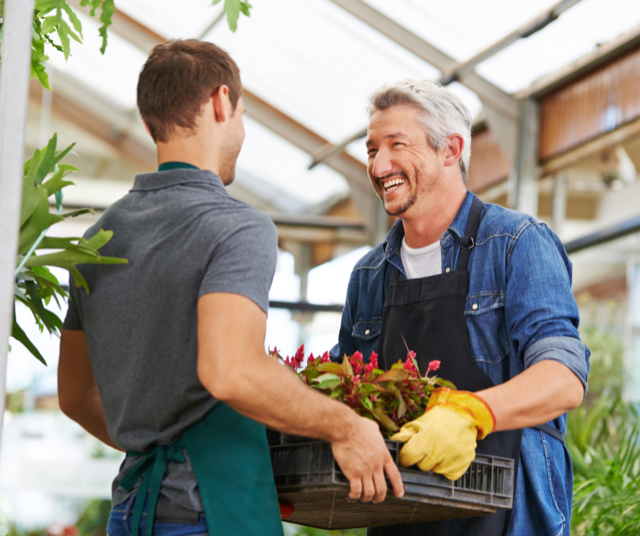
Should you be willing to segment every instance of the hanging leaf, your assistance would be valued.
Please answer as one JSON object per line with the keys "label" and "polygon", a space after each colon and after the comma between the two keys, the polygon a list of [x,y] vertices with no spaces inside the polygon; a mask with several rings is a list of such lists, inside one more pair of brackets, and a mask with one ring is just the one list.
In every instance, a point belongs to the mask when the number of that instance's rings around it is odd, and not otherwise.
{"label": "hanging leaf", "polygon": [[[224,11],[226,12],[228,24],[232,32],[237,31],[237,23],[241,12],[248,17],[250,16],[250,10],[252,7],[248,0],[225,0],[224,5]],[[221,0],[213,0],[212,5],[215,5],[221,2]]]}
{"label": "hanging leaf", "polygon": [[46,366],[47,364],[44,358],[17,323],[14,311],[14,315],[11,336],[25,346],[26,349]]}

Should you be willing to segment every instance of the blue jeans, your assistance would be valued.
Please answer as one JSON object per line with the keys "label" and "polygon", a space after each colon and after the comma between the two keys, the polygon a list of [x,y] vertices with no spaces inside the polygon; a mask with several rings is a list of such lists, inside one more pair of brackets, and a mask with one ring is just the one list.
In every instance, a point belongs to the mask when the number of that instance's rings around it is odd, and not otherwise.
{"label": "blue jeans", "polygon": [[[108,536],[131,536],[131,530],[134,504],[136,495],[134,494],[125,502],[113,507],[110,517],[107,529]],[[209,536],[208,528],[204,515],[200,515],[196,525],[192,525],[158,522],[154,522],[153,531],[154,536]],[[146,528],[146,504],[140,523],[140,534],[143,535]]]}

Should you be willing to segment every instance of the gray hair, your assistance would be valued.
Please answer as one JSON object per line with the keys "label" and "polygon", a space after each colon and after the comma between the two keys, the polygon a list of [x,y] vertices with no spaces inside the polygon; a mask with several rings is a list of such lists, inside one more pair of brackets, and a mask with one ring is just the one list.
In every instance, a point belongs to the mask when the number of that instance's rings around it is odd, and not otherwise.
{"label": "gray hair", "polygon": [[470,112],[459,97],[453,92],[437,83],[425,80],[405,80],[390,84],[384,85],[373,92],[369,99],[369,104],[367,111],[370,117],[377,111],[384,110],[397,105],[410,105],[422,112],[420,120],[427,134],[429,145],[435,150],[441,149],[445,143],[446,138],[456,133],[463,137],[463,151],[459,162],[463,180],[466,184],[471,151],[471,131],[472,117]]}

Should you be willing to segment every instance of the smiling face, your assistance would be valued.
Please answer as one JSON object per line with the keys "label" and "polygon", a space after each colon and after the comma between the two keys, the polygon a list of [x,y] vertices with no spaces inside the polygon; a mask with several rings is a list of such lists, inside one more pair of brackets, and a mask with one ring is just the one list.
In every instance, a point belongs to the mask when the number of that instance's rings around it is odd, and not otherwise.
{"label": "smiling face", "polygon": [[428,137],[420,120],[419,111],[414,107],[407,105],[398,105],[374,113],[371,118],[368,131],[367,145],[368,155],[368,175],[388,214],[402,217],[406,217],[419,210],[422,203],[437,187],[442,178],[445,167],[444,151],[436,151],[429,145]]}

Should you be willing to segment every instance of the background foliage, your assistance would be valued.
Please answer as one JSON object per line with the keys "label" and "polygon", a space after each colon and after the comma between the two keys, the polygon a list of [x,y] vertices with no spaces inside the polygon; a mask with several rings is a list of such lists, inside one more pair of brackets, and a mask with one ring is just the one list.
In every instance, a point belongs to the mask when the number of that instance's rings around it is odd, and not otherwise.
{"label": "background foliage", "polygon": [[568,414],[566,440],[574,465],[574,495],[571,531],[574,536],[609,535],[640,535],[640,418],[636,408],[623,400],[622,393],[624,374],[623,360],[624,346],[620,338],[603,329],[588,327],[581,333],[583,340],[592,352],[589,380],[589,392],[582,406]]}

